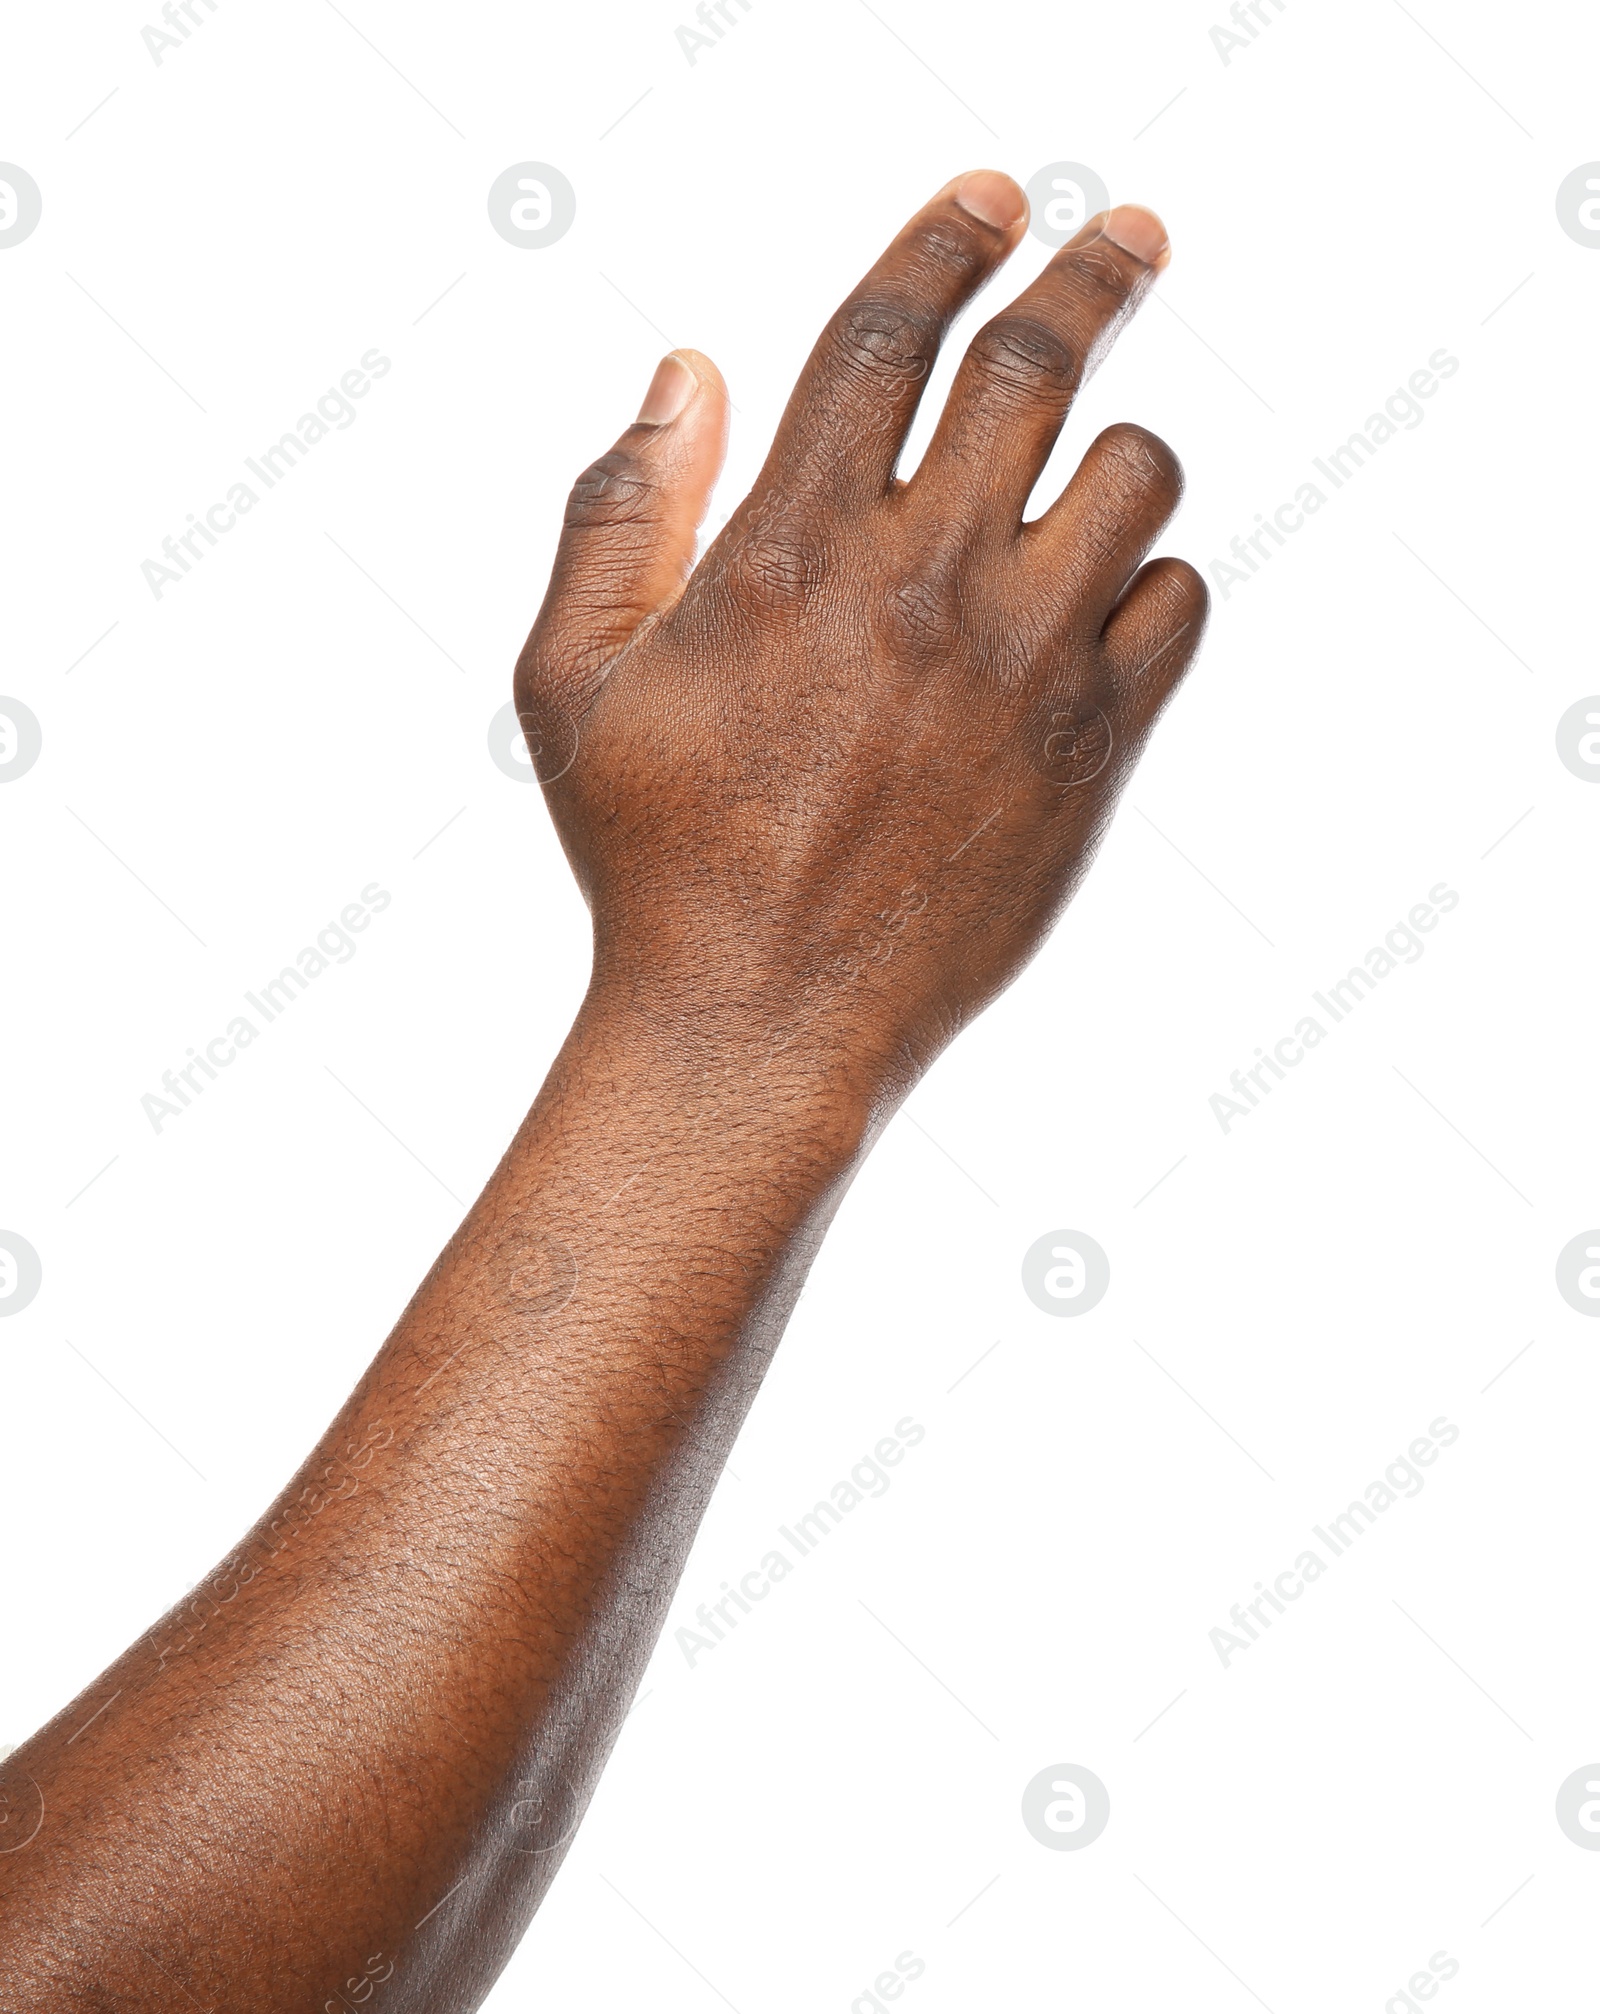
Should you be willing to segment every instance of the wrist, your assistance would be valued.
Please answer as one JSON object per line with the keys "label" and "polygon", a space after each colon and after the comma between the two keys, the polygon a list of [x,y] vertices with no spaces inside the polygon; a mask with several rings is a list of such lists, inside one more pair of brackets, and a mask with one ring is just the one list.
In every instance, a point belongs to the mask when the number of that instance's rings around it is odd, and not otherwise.
{"label": "wrist", "polygon": [[910,1084],[895,1084],[871,1056],[868,1045],[837,1026],[823,1028],[774,1012],[766,1004],[725,997],[689,998],[644,986],[610,983],[590,987],[563,1051],[561,1076],[579,1078],[591,1091],[601,1085],[628,1108],[640,1129],[660,1129],[681,1153],[704,1150],[726,1166],[747,1153],[765,1162],[776,1153],[788,1166],[812,1165],[824,1181],[854,1164]]}

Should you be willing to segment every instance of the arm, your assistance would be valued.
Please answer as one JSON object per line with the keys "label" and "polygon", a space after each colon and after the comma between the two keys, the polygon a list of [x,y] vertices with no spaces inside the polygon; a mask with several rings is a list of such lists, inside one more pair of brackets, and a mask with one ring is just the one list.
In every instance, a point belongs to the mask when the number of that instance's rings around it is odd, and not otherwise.
{"label": "arm", "polygon": [[727,404],[715,368],[692,353],[663,363],[637,422],[574,489],[549,594],[517,669],[518,700],[563,843],[595,918],[594,976],[579,1018],[507,1155],[315,1453],[229,1562],[0,1769],[0,1969],[16,2009],[316,2008],[373,1997],[382,2011],[478,2006],[548,1885],[627,1709],[707,1500],[834,1207],[872,1140],[939,1049],[1024,965],[1075,886],[1152,723],[1198,643],[1206,592],[1181,562],[1139,563],[1178,501],[1172,454],[1137,427],[1109,429],[1043,517],[1020,519],[1074,391],[1166,260],[1164,235],[1138,210],[1088,228],[970,347],[924,464],[906,485],[894,465],[946,325],[1020,238],[1024,202],[1007,178],[982,172],[951,186],[914,218],[821,336],[755,489],[691,575],[695,536],[721,459]]}

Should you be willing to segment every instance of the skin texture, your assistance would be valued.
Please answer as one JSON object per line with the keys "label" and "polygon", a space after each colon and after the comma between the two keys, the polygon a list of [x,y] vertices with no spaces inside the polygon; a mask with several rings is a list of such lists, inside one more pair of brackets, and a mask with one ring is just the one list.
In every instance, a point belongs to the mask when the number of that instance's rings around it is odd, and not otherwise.
{"label": "skin texture", "polygon": [[479,2005],[549,1884],[631,1701],[703,1510],[833,1210],[870,1143],[939,1049],[1025,964],[1080,878],[1152,723],[1199,642],[1206,590],[1179,561],[1139,565],[1179,498],[1178,464],[1161,441],[1131,425],[1101,435],[1059,499],[1031,523],[1021,517],[1074,392],[1165,262],[1164,235],[1145,211],[1095,221],[971,344],[927,455],[909,484],[895,476],[902,442],[947,324],[1018,242],[1026,217],[1016,184],[983,170],[947,188],[910,222],[819,338],[756,487],[691,573],[696,535],[723,452],[727,399],[714,365],[690,352],[662,364],[639,422],[575,486],[548,595],[517,668],[516,692],[551,812],[594,917],[594,978],[576,1024],[507,1154],[319,1447],[229,1561],[0,1769],[0,1976],[15,2010],[463,2010]]}

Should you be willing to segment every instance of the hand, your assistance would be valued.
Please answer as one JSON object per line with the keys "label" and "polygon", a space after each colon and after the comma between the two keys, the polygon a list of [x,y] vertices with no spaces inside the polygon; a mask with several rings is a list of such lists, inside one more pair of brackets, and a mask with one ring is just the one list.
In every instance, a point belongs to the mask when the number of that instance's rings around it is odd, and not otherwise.
{"label": "hand", "polygon": [[728,398],[715,366],[693,351],[663,360],[638,421],[575,484],[548,595],[517,667],[516,694],[551,809],[595,920],[595,989],[670,1028],[734,1030],[747,1057],[822,1057],[859,1074],[870,1099],[903,1092],[944,1044],[1025,964],[1076,885],[1156,717],[1198,647],[1208,596],[1195,570],[1171,558],[1140,564],[1179,502],[1182,470],[1166,444],[1133,424],[1102,432],[1059,498],[1031,522],[1022,514],[1077,391],[1168,260],[1165,230],[1148,211],[1122,207],[1090,223],[970,345],[926,456],[908,483],[895,475],[905,437],[949,322],[1020,241],[1027,201],[1009,177],[980,170],[956,180],[915,216],[829,322],[803,371],[757,485],[692,572],[695,537],[724,454]]}

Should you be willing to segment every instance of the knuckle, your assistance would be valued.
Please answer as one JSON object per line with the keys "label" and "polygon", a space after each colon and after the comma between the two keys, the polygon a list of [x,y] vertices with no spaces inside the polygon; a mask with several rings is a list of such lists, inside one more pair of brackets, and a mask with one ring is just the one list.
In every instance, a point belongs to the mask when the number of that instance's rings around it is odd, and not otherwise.
{"label": "knuckle", "polygon": [[940,545],[921,554],[912,570],[886,595],[880,607],[879,626],[883,641],[902,661],[921,666],[949,659],[967,635],[960,554],[947,545]]}
{"label": "knuckle", "polygon": [[975,338],[968,354],[989,379],[1024,396],[1059,398],[1072,392],[1082,375],[1082,354],[1059,332],[1028,316],[1009,313],[993,319]]}
{"label": "knuckle", "polygon": [[1203,622],[1210,605],[1210,589],[1204,577],[1188,562],[1174,556],[1165,556],[1151,563],[1152,594],[1157,594],[1177,612],[1187,612],[1193,620]]}
{"label": "knuckle", "polygon": [[728,596],[735,607],[753,616],[776,615],[792,618],[802,613],[818,595],[828,569],[824,539],[808,513],[798,507],[793,497],[778,489],[752,494],[692,576],[687,595]]}
{"label": "knuckle", "polygon": [[1151,491],[1175,505],[1182,493],[1185,480],[1183,468],[1176,454],[1161,437],[1134,423],[1116,423],[1100,436],[1100,446],[1113,471],[1129,485]]}
{"label": "knuckle", "polygon": [[934,317],[901,301],[879,296],[862,296],[847,302],[837,313],[830,328],[834,346],[854,369],[911,383],[919,382],[927,374],[940,332]]}
{"label": "knuckle", "polygon": [[597,459],[579,476],[570,493],[564,517],[565,527],[582,529],[636,523],[651,516],[657,488],[637,458],[623,449],[613,449]]}
{"label": "knuckle", "polygon": [[751,536],[731,554],[725,579],[740,602],[756,612],[793,616],[803,611],[814,600],[823,579],[824,563],[821,547],[801,535],[772,530]]}

